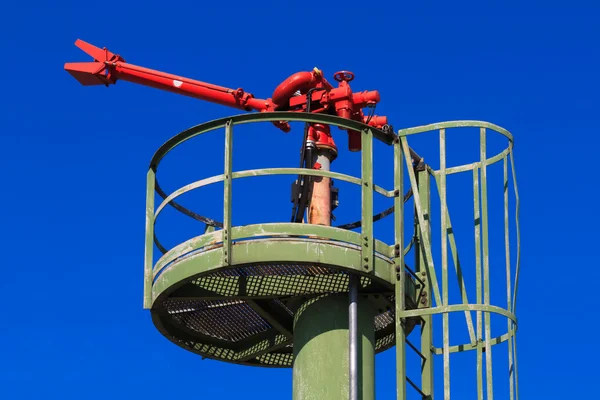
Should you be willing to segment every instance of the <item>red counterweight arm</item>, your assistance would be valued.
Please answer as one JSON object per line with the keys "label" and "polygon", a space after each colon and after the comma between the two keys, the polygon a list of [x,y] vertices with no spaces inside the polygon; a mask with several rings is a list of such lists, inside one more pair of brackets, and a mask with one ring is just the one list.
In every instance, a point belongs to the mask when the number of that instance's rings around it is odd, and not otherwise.
{"label": "red counterweight arm", "polygon": [[258,99],[241,89],[232,89],[215,85],[126,63],[122,57],[111,52],[106,49],[101,49],[78,39],[75,45],[94,58],[94,62],[66,63],[64,68],[83,85],[105,85],[114,84],[118,80],[123,80],[204,100],[215,103],[248,111],[254,110],[263,111],[272,110],[274,106],[271,100]]}

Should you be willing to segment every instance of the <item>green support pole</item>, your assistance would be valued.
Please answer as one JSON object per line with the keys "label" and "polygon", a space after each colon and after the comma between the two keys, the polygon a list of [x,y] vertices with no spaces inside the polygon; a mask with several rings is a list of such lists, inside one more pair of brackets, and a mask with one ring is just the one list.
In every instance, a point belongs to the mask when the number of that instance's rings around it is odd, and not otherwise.
{"label": "green support pole", "polygon": [[[316,300],[310,300],[298,310],[294,326],[293,400],[312,400],[316,399],[339,400],[349,400],[349,365],[348,298],[344,295],[330,295]],[[369,302],[360,296],[358,306],[358,400],[374,400],[375,396],[374,380],[375,366],[374,310]]]}

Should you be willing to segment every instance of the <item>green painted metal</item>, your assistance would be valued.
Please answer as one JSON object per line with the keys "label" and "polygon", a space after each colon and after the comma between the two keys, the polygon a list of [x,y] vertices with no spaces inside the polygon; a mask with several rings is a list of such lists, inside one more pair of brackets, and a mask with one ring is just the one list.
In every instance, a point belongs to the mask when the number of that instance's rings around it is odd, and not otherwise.
{"label": "green painted metal", "polygon": [[[395,244],[396,252],[394,260],[395,269],[392,273],[396,280],[395,291],[395,311],[396,315],[401,315],[405,310],[406,303],[405,297],[406,274],[404,271],[405,260],[404,243],[404,214],[403,197],[404,189],[403,174],[403,158],[402,149],[399,139],[394,140],[394,171],[395,193],[394,206],[397,211],[394,221],[395,239]],[[397,399],[402,400],[406,399],[406,381],[407,377],[406,364],[406,335],[405,331],[406,321],[404,318],[395,318],[396,346]]]}
{"label": "green painted metal", "polygon": [[[268,168],[262,169],[232,172],[232,179],[251,177],[267,176],[272,175],[288,175],[307,174],[313,176],[329,177],[338,180],[361,185],[361,179],[334,172],[313,169],[309,170],[298,168]],[[181,188],[175,191],[170,196],[166,197],[156,210],[155,215],[156,219],[160,213],[166,206],[171,204],[173,200],[187,192],[206,186],[224,181],[225,174],[216,176],[196,181]],[[393,197],[393,191],[388,191],[374,184],[374,191],[387,197]]]}
{"label": "green painted metal", "polygon": [[[504,157],[503,168],[503,179],[504,201],[504,227],[505,251],[507,298],[507,309],[511,310],[511,288],[512,284],[511,280],[510,261],[510,248],[509,225],[509,214],[508,177],[508,172],[507,159]],[[514,400],[513,362],[512,347],[512,341],[508,341],[508,354],[509,376],[510,400]],[[512,321],[507,320],[508,327],[506,328],[510,331],[512,327]]]}
{"label": "green painted metal", "polygon": [[[356,273],[363,273],[364,269],[360,249],[333,242],[329,243],[321,240],[311,240],[299,238],[291,238],[284,241],[276,241],[268,239],[236,242],[232,247],[231,254],[237,264],[244,265],[262,262],[287,262],[310,263],[326,265],[339,265],[341,269]],[[221,248],[213,248],[213,249],[198,253],[194,253],[180,258],[166,267],[155,279],[152,289],[153,303],[156,303],[160,296],[167,296],[170,291],[174,290],[178,283],[200,274],[217,271],[223,267],[222,252]],[[374,261],[375,266],[369,277],[384,286],[388,286],[392,292],[394,288],[390,282],[391,262],[375,256]],[[277,280],[276,276],[261,278],[262,282],[267,285],[270,279]],[[285,285],[279,285],[282,294],[287,294]]]}
{"label": "green painted metal", "polygon": [[232,265],[231,254],[231,232],[232,224],[231,220],[232,214],[231,208],[232,198],[232,163],[233,141],[233,124],[230,119],[225,126],[225,140],[224,181],[224,202],[223,231],[222,236],[223,244],[222,248],[223,254],[223,260],[225,265]]}
{"label": "green painted metal", "polygon": [[[260,122],[274,122],[278,121],[303,122],[321,123],[351,130],[360,131],[371,128],[362,123],[348,119],[324,114],[314,114],[291,112],[268,112],[262,113],[242,114],[219,119],[200,124],[184,131],[173,137],[160,147],[151,159],[150,168],[156,169],[163,158],[176,147],[188,140],[194,137],[225,127],[226,123],[230,120],[232,124],[242,124]],[[373,130],[374,135],[378,140],[391,145],[396,135],[378,130]]]}
{"label": "green painted metal", "polygon": [[516,267],[515,282],[514,286],[512,310],[514,314],[516,311],[516,305],[518,284],[519,280],[520,264],[520,224],[519,220],[520,206],[520,200],[517,185],[517,181],[513,155],[512,152],[509,154],[510,158],[512,175],[515,199],[515,218],[517,241],[517,252]]}
{"label": "green painted metal", "polygon": [[362,237],[361,250],[361,254],[364,268],[367,272],[372,270],[373,266],[373,255],[374,251],[373,234],[373,186],[372,153],[373,131],[370,129],[363,129],[361,135],[361,142],[362,148],[361,155],[362,177],[362,208],[361,233]]}
{"label": "green painted metal", "polygon": [[[421,328],[420,345],[421,353],[423,357],[421,368],[421,389],[424,394],[433,398],[434,394],[434,377],[433,342],[433,320],[432,316],[423,314],[421,310],[426,310],[431,309],[433,301],[432,292],[432,276],[435,276],[435,271],[430,275],[430,265],[428,262],[426,249],[427,243],[424,239],[424,233],[430,236],[431,230],[429,221],[430,209],[430,176],[426,170],[418,171],[418,179],[411,176],[409,167],[409,175],[411,178],[412,187],[417,189],[415,193],[419,193],[415,197],[415,222],[418,227],[419,237],[418,235],[419,245],[415,253],[415,264],[423,282],[424,295],[423,306],[429,308],[420,308],[418,314],[422,319]],[[405,151],[409,145],[405,144]],[[438,299],[436,304],[440,304]]]}
{"label": "green painted metal", "polygon": [[[489,264],[488,221],[487,188],[487,167],[485,163],[486,155],[486,130],[483,126],[480,130],[481,181],[481,218],[483,273],[483,300],[485,305],[490,305],[490,279]],[[485,350],[486,372],[487,399],[492,400],[493,396],[492,361],[491,334],[491,315],[488,313],[484,313]]]}
{"label": "green painted metal", "polygon": [[[479,188],[479,171],[476,167],[473,171],[474,208],[474,226],[475,230],[474,234],[475,242],[475,256],[476,278],[476,300],[477,304],[482,304],[482,283],[481,260],[481,214],[479,202],[480,193]],[[477,397],[478,400],[483,400],[483,369],[482,365],[483,359],[482,322],[482,315],[481,311],[477,311],[476,315],[477,323]]]}
{"label": "green painted metal", "polygon": [[[476,350],[477,399],[493,399],[492,346],[508,341],[509,395],[500,398],[519,399],[516,348],[516,298],[520,267],[519,200],[514,163],[512,134],[499,126],[481,121],[455,121],[399,130],[394,134],[377,130],[360,123],[326,115],[276,112],[234,116],[199,125],[177,135],[162,146],[153,157],[147,179],[146,246],[144,273],[144,307],[152,307],[153,321],[159,330],[176,343],[205,357],[252,365],[277,351],[282,358],[269,365],[288,366],[291,362],[291,344],[296,355],[294,398],[347,398],[347,390],[329,397],[318,390],[336,390],[347,377],[348,367],[340,364],[347,361],[347,301],[345,296],[328,296],[313,303],[325,307],[323,313],[311,312],[315,304],[296,314],[295,328],[285,307],[272,302],[294,295],[294,287],[319,288],[320,276],[230,276],[227,271],[242,266],[289,262],[336,270],[361,276],[361,282],[373,282],[376,291],[360,301],[363,317],[358,319],[368,344],[367,358],[363,362],[367,369],[372,368],[372,356],[376,350],[396,344],[397,399],[407,399],[407,382],[424,398],[433,398],[434,386],[433,356],[441,355],[443,360],[443,383],[444,400],[451,396],[450,377],[452,353]],[[306,224],[278,223],[232,226],[231,186],[233,179],[265,176],[298,174],[329,177],[361,186],[362,215],[360,232]],[[294,168],[272,168],[243,171],[232,171],[233,125],[281,120],[322,123],[359,131],[362,137],[361,176],[355,177],[335,172]],[[271,327],[267,330],[233,344],[176,325],[160,306],[168,299],[180,300],[243,301]],[[155,175],[161,159],[173,149],[193,137],[221,129],[225,132],[225,157],[223,174],[193,182],[167,195],[161,191]],[[201,234],[167,250],[156,240],[155,223],[163,208],[171,206],[189,216],[194,214],[173,201],[183,194],[220,181],[224,183],[223,229],[208,228]],[[447,200],[447,176],[467,172],[473,175],[475,274],[475,304],[470,303],[464,276],[471,266],[461,264],[457,243],[461,241],[454,232]],[[488,213],[487,168],[501,162],[503,167],[504,230],[506,282],[506,304],[491,304],[491,271],[497,262],[490,262]],[[462,132],[460,128],[480,128],[480,156],[478,161],[456,166],[446,164],[446,135]],[[388,244],[373,238],[373,193],[394,199],[394,243]],[[423,162],[416,169],[411,156],[407,137],[430,132],[439,134],[440,166],[437,171]],[[391,190],[375,184],[373,177],[373,139],[394,146],[394,184]],[[404,239],[403,174],[406,166],[414,200],[414,234],[407,244]],[[516,201],[516,269],[510,259],[510,249],[508,168],[512,174],[514,197]],[[441,237],[440,247],[435,249],[431,231],[431,176],[439,193]],[[459,344],[451,343],[449,313],[464,313],[469,342]],[[503,135],[509,144],[500,152],[487,157],[486,136],[488,131]],[[374,333],[373,316],[383,317],[387,306],[396,316],[392,325]],[[491,337],[491,314],[501,315],[507,319],[507,332]],[[441,347],[434,346],[434,325],[432,315],[442,314]],[[422,361],[420,368],[411,369],[406,363],[406,350],[417,351]],[[405,344],[415,324],[421,324],[420,347]],[[195,278],[210,276],[209,286],[188,286]],[[373,379],[370,371],[362,382],[371,399]],[[450,284],[448,258],[453,262],[457,285]],[[451,304],[449,293],[454,286],[460,293],[458,304]],[[414,273],[404,258],[412,250],[415,256]],[[153,267],[153,242],[163,253]],[[346,322],[346,329],[326,329],[336,320]],[[157,208],[154,204],[154,190],[165,200]],[[333,292],[345,293],[344,282],[339,282]],[[305,318],[319,323],[298,322]],[[334,381],[319,383],[326,376]],[[314,296],[325,295],[317,289]],[[476,325],[472,320],[472,313],[476,314]],[[421,379],[413,379],[420,371]]]}
{"label": "green painted metal", "polygon": [[[297,315],[294,326],[295,339],[294,343],[293,400],[312,400],[316,399],[339,400],[348,400],[348,394],[348,306],[348,296],[325,296],[307,303]],[[375,400],[374,378],[375,372],[374,331],[373,318],[375,314],[370,304],[359,300],[358,309],[358,392],[360,400]]]}
{"label": "green painted metal", "polygon": [[473,127],[478,128],[488,128],[506,137],[512,146],[513,141],[513,137],[511,133],[505,129],[497,125],[485,121],[467,120],[459,120],[455,121],[450,121],[425,125],[411,128],[402,129],[397,132],[397,136],[407,136],[427,132],[439,131],[440,129],[459,128]]}
{"label": "green painted metal", "polygon": [[[442,330],[443,346],[439,348],[432,345],[432,353],[444,356],[444,398],[450,398],[450,353],[477,350],[477,399],[484,399],[482,371],[485,367],[486,373],[487,398],[494,398],[491,347],[504,342],[510,342],[508,353],[510,369],[509,376],[510,382],[509,389],[510,393],[506,398],[518,398],[518,380],[516,376],[516,360],[515,337],[517,322],[514,312],[515,292],[509,293],[512,282],[509,244],[508,219],[508,198],[507,165],[509,156],[513,160],[512,136],[507,132],[491,124],[481,124],[477,122],[462,122],[458,124],[452,123],[434,124],[429,126],[399,131],[402,136],[433,130],[440,131],[440,170],[435,170],[426,165],[426,172],[417,172],[413,180],[410,170],[411,186],[419,188],[415,195],[415,229],[420,241],[424,237],[427,248],[427,233],[423,228],[429,222],[429,182],[421,187],[421,182],[425,182],[425,175],[433,175],[440,196],[442,241],[440,249],[442,278],[441,283],[441,302],[434,296],[437,306],[404,311],[398,317],[423,316],[422,335],[428,335],[426,315],[442,313]],[[470,304],[458,253],[455,236],[445,198],[445,176],[461,172],[473,171],[475,244],[476,250],[475,267],[477,304]],[[505,169],[504,187],[505,223],[507,298],[507,305],[502,307],[490,304],[489,294],[491,285],[488,235],[487,184],[486,168],[501,161]],[[459,126],[480,127],[480,160],[470,164],[448,168],[445,164],[445,129]],[[447,313],[464,310],[471,343],[450,346]],[[447,305],[447,292],[449,288],[447,282],[447,247],[449,243],[463,305]],[[507,148],[492,157],[486,157],[485,129],[490,129],[505,135],[509,140]],[[431,277],[435,295],[435,271],[433,263],[428,262],[428,252],[426,248],[415,253],[417,270],[421,267]],[[491,337],[491,314],[506,316],[508,329],[506,333],[496,337]],[[428,366],[427,353],[428,344],[425,340],[421,347],[423,358],[422,368]],[[517,255],[520,251],[520,242],[518,216],[518,209],[516,218],[517,230]],[[420,392],[423,396],[425,386],[430,384],[427,377],[423,377]],[[477,316],[477,332],[473,327],[471,314],[474,310]],[[519,261],[517,261],[514,284],[518,284]],[[479,183],[479,170],[484,170],[481,187]],[[518,191],[514,183],[514,194],[518,205]],[[408,143],[403,139],[403,145],[408,149]],[[514,181],[515,177],[514,168],[511,167]],[[408,156],[405,162],[410,166]]]}
{"label": "green painted metal", "polygon": [[[467,305],[459,304],[444,306],[430,307],[423,309],[405,310],[401,315],[403,317],[428,316],[428,315],[441,314],[460,311],[481,311],[485,313],[494,313],[505,317],[515,322],[518,322],[516,316],[504,308],[492,305],[472,304]],[[493,338],[489,339],[493,341]]]}
{"label": "green painted metal", "polygon": [[[291,237],[302,237],[310,239],[325,239],[337,242],[341,245],[348,245],[361,246],[361,234],[351,231],[327,226],[287,223],[268,223],[266,224],[255,224],[231,228],[231,240],[245,240],[260,237],[284,238]],[[220,245],[223,241],[223,229],[195,237],[175,247],[163,255],[154,266],[153,278],[159,275],[165,266],[177,259],[197,250],[211,246]],[[382,257],[388,256],[389,248],[384,242],[374,240],[375,255]],[[383,272],[375,272],[380,275]],[[382,274],[386,275],[387,270]],[[392,283],[392,278],[388,278]]]}
{"label": "green painted metal", "polygon": [[154,231],[154,210],[155,172],[151,167],[147,174],[147,188],[146,205],[145,248],[144,271],[144,309],[150,309],[152,304],[152,298],[151,294],[152,290],[152,280],[153,260],[152,255]]}
{"label": "green painted metal", "polygon": [[[520,201],[513,155],[511,151],[509,154],[511,165],[511,169],[513,181],[513,185],[515,200],[515,218],[516,228],[517,250],[516,267],[512,307],[512,312],[516,313],[517,292],[519,279],[520,265],[520,225],[519,221]],[[518,372],[516,336],[513,335],[512,339],[513,345],[514,373],[514,380],[515,396],[516,400],[519,400],[518,377]],[[513,331],[516,331],[516,324],[512,324]]]}
{"label": "green painted metal", "polygon": [[[440,149],[440,193],[441,237],[442,279],[442,302],[444,306],[448,306],[448,235],[447,218],[446,181],[446,142],[445,129],[440,129],[439,139]],[[450,399],[450,381],[449,324],[449,317],[448,313],[443,313],[443,354],[444,376],[444,399]]]}

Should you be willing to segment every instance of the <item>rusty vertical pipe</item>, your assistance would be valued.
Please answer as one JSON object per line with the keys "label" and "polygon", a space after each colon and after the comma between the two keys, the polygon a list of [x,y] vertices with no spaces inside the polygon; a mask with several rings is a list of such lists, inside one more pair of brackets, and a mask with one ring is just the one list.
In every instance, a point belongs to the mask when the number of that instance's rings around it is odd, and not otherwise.
{"label": "rusty vertical pipe", "polygon": [[[313,182],[311,199],[309,209],[308,220],[310,224],[330,226],[331,224],[331,179],[324,177],[314,177]],[[330,171],[331,155],[330,149],[317,149],[317,164],[322,171]]]}

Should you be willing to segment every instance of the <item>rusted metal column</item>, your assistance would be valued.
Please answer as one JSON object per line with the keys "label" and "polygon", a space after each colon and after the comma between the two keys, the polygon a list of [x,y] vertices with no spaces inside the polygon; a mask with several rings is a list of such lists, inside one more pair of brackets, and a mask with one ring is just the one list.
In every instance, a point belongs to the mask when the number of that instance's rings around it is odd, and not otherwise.
{"label": "rusted metal column", "polygon": [[[313,177],[312,191],[309,208],[308,217],[308,222],[311,224],[331,226],[331,179],[326,177]],[[331,135],[329,126],[322,124],[312,124],[309,129],[308,134],[308,141],[314,141],[317,151],[316,163],[311,167],[325,171],[330,171],[330,165],[337,155],[337,148]]]}
{"label": "rusted metal column", "polygon": [[[309,209],[308,220],[310,224],[330,226],[331,224],[331,179],[326,177],[314,177],[313,179],[312,194]],[[319,149],[317,152],[316,168],[326,171],[330,171],[331,153],[329,150],[323,150]]]}

